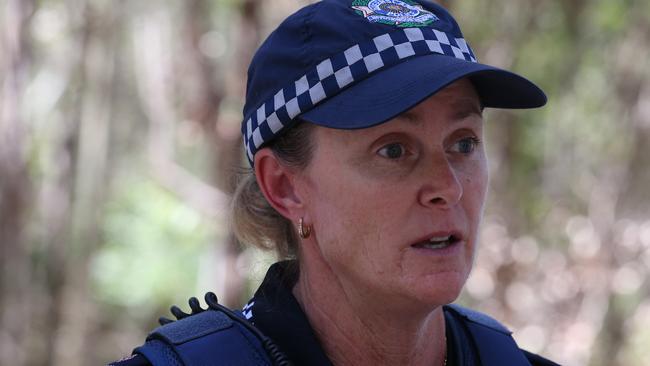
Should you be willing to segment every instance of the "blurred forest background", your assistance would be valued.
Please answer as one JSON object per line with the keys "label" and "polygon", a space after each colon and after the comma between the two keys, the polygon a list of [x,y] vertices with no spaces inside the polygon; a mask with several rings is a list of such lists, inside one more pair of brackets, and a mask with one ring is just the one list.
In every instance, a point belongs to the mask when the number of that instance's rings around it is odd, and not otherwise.
{"label": "blurred forest background", "polygon": [[[1,0],[0,5],[0,365],[98,365],[131,353],[173,303],[185,306],[186,299],[212,289],[228,305],[242,305],[274,258],[236,244],[228,228],[228,203],[237,173],[245,166],[239,132],[246,69],[254,49],[281,19],[307,2],[297,0]],[[650,102],[650,0],[466,0],[441,2],[455,14],[480,61],[515,70],[538,82],[549,95],[549,106],[535,111],[488,111],[488,150],[491,160],[491,190],[476,267],[460,301],[493,314],[512,327],[521,345],[570,366],[650,365]]]}

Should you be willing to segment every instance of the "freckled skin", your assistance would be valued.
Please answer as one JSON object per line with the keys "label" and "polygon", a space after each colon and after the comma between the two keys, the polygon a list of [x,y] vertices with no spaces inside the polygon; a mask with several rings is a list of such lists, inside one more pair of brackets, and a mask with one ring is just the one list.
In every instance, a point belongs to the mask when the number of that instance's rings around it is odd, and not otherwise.
{"label": "freckled skin", "polygon": [[[296,189],[304,199],[306,218],[313,226],[313,235],[305,245],[315,245],[322,261],[330,268],[338,284],[329,281],[311,286],[340,286],[349,299],[355,298],[364,302],[377,301],[394,308],[432,309],[439,305],[451,302],[458,296],[471,270],[476,247],[477,233],[484,204],[488,177],[486,157],[482,142],[478,143],[471,152],[462,150],[467,139],[482,139],[483,123],[479,99],[471,83],[461,79],[419,104],[406,114],[375,127],[357,130],[341,130],[317,127],[314,134],[315,148],[313,159],[306,170],[296,178]],[[450,256],[428,255],[426,250],[412,248],[412,244],[434,233],[452,229],[459,230],[464,236],[459,249]],[[404,147],[404,155],[396,159],[383,156],[383,147],[396,143]],[[304,266],[309,267],[313,257],[300,256]]]}

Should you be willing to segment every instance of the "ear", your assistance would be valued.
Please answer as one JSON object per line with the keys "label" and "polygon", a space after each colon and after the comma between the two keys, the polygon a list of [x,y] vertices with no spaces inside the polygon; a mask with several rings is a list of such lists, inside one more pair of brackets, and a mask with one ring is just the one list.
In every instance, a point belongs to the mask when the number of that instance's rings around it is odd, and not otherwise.
{"label": "ear", "polygon": [[263,148],[256,153],[254,159],[254,168],[257,181],[260,188],[263,194],[272,207],[276,210],[283,216],[291,221],[295,221],[302,216],[303,203],[298,194],[295,185],[295,173],[289,168],[281,164],[277,157],[273,153],[270,148]]}

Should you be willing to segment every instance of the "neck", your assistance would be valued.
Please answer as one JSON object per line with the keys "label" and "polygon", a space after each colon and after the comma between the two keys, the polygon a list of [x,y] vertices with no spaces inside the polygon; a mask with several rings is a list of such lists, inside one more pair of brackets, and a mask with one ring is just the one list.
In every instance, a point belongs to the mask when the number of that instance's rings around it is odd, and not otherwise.
{"label": "neck", "polygon": [[356,291],[347,291],[345,286],[322,260],[310,261],[308,266],[301,266],[300,276],[293,290],[294,295],[300,304],[316,333],[326,353],[334,365],[443,365],[446,355],[445,322],[441,307],[424,309],[406,308],[401,304],[392,305],[383,300],[375,301],[367,295],[361,295]]}

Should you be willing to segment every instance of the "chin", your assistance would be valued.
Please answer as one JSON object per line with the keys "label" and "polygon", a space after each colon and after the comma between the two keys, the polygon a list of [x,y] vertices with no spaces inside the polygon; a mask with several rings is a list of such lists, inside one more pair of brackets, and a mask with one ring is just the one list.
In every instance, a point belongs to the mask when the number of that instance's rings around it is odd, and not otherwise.
{"label": "chin", "polygon": [[459,297],[468,276],[457,272],[445,272],[427,276],[416,283],[411,285],[412,297],[416,298],[418,301],[431,307],[435,307],[451,303]]}

